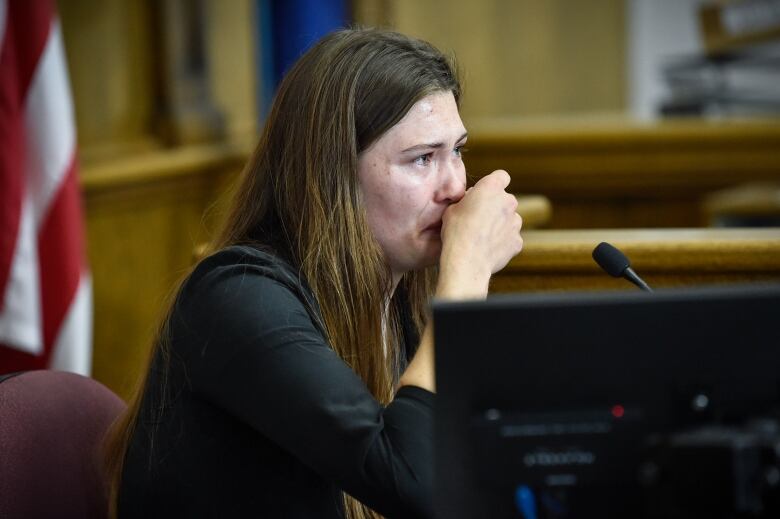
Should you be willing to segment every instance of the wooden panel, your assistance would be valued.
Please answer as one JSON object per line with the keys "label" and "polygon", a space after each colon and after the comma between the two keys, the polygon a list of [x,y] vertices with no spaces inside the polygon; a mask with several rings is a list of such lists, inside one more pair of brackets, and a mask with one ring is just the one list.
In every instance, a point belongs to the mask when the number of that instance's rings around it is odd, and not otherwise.
{"label": "wooden panel", "polygon": [[187,145],[223,139],[225,132],[225,119],[223,113],[214,103],[209,81],[210,71],[209,55],[206,51],[206,13],[203,0],[159,0],[156,4],[156,27],[155,36],[158,41],[157,69],[160,81],[157,100],[159,109],[158,126],[160,136],[168,145]]}
{"label": "wooden panel", "polygon": [[255,47],[254,41],[257,24],[255,17],[255,0],[232,0],[228,2],[217,0],[207,0],[206,5],[207,11],[206,30],[210,72],[210,85],[214,99],[226,117],[228,139],[256,138],[258,121]]}
{"label": "wooden panel", "polygon": [[206,241],[216,227],[220,214],[214,207],[227,185],[241,168],[248,150],[214,145],[151,153],[132,159],[86,167],[81,171],[86,209],[88,244],[94,291],[94,339],[93,376],[125,399],[145,367],[155,327],[168,295],[192,264],[192,251],[195,244]]}
{"label": "wooden panel", "polygon": [[539,195],[524,195],[515,197],[518,203],[516,211],[522,218],[522,225],[524,229],[533,229],[542,227],[546,227],[550,220],[552,212],[550,201],[546,197]]}
{"label": "wooden panel", "polygon": [[703,207],[708,220],[712,226],[722,225],[727,227],[729,223],[739,222],[763,222],[765,227],[768,222],[774,222],[774,226],[780,223],[780,183],[749,183],[713,193],[705,199]]}
{"label": "wooden panel", "polygon": [[706,194],[722,188],[751,181],[780,181],[780,123],[773,121],[712,122],[687,120],[645,124],[616,119],[579,118],[541,121],[523,121],[515,119],[484,119],[467,122],[470,133],[466,162],[470,176],[475,179],[495,169],[506,169],[512,177],[511,190],[516,193],[537,193],[547,196],[553,204],[551,228],[634,227],[686,227],[706,224],[700,205]]}
{"label": "wooden panel", "polygon": [[610,289],[635,289],[628,281],[612,278],[601,270],[592,259],[591,252],[599,242],[606,241],[621,249],[630,258],[633,268],[652,287],[659,287],[771,280],[780,281],[780,228],[762,229],[728,229],[548,230],[528,231],[523,233],[524,249],[505,269],[496,275],[491,283],[491,292]]}
{"label": "wooden panel", "polygon": [[151,26],[152,14],[149,3],[139,0],[108,0],[97,2],[90,0],[60,0],[58,4],[75,108],[79,144],[83,157],[93,154],[104,155],[122,151],[147,149],[150,145],[155,96],[153,73]]}
{"label": "wooden panel", "polygon": [[[58,4],[75,108],[80,155],[83,161],[112,160],[120,156],[145,152],[159,147],[161,139],[161,88],[164,84],[159,76],[162,51],[160,30],[166,36],[178,29],[186,29],[183,18],[175,20],[165,28],[155,31],[154,27],[160,25],[162,3],[142,0],[60,0]],[[229,2],[205,0],[206,15],[204,19],[205,53],[209,66],[206,79],[215,103],[224,114],[228,139],[256,139],[257,127],[254,42],[255,21],[253,0],[233,0]]]}
{"label": "wooden panel", "polygon": [[622,111],[625,107],[625,45],[624,2],[620,0],[601,0],[597,2],[573,2],[569,0],[485,0],[478,2],[466,0],[398,0],[391,2],[372,0],[355,0],[353,10],[357,22],[370,25],[385,22],[398,31],[427,40],[446,52],[454,52],[463,72],[465,91],[463,110],[465,116],[549,114],[591,111]]}

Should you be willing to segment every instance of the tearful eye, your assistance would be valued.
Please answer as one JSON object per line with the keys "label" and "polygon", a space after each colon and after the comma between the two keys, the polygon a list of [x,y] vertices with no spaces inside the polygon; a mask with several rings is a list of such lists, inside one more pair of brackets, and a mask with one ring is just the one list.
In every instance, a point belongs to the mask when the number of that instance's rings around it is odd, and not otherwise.
{"label": "tearful eye", "polygon": [[428,153],[415,158],[415,164],[420,166],[424,166],[428,165],[431,161],[432,157],[432,153]]}

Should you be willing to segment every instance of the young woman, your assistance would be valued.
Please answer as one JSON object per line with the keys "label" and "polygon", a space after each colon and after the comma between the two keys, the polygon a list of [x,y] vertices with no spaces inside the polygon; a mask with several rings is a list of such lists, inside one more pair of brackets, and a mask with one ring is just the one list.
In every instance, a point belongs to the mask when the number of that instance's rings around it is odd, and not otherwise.
{"label": "young woman", "polygon": [[325,37],[295,63],[280,86],[261,139],[245,171],[226,225],[210,256],[199,263],[180,288],[160,331],[145,383],[110,441],[110,466],[113,472],[112,505],[120,518],[161,516],[288,517],[432,517],[433,343],[427,308],[430,299],[485,298],[490,277],[523,248],[515,199],[504,191],[510,179],[506,171],[493,172],[468,189],[461,152],[468,136],[459,116],[460,87],[451,63],[429,44],[395,33],[372,30],[343,30]]}

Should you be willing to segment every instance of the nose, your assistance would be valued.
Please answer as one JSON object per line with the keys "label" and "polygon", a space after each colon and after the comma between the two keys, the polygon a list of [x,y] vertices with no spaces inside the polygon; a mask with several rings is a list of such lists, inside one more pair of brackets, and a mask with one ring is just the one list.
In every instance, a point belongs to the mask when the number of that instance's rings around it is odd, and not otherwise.
{"label": "nose", "polygon": [[440,182],[436,194],[436,202],[451,204],[458,202],[465,195],[466,179],[465,168],[462,161],[449,161],[442,166],[440,173]]}

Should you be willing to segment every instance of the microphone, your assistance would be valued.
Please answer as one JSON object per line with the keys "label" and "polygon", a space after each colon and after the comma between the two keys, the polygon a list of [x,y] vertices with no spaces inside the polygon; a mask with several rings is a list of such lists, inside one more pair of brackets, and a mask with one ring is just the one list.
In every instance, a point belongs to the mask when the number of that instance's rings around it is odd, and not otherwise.
{"label": "microphone", "polygon": [[623,277],[634,284],[641,289],[648,292],[652,292],[652,290],[635,272],[631,267],[628,258],[621,251],[610,244],[602,241],[592,252],[592,257],[599,266],[610,275],[614,277]]}

